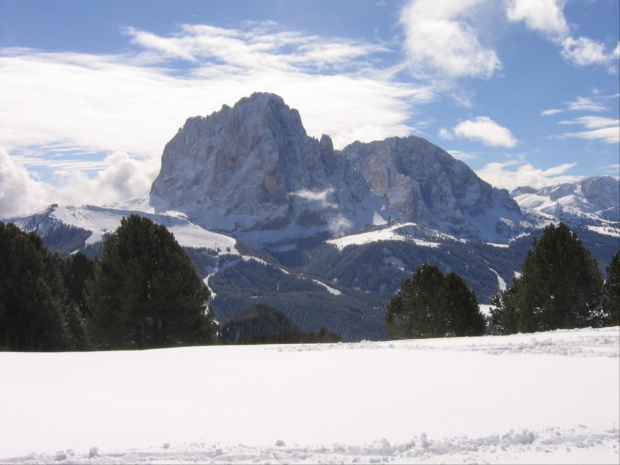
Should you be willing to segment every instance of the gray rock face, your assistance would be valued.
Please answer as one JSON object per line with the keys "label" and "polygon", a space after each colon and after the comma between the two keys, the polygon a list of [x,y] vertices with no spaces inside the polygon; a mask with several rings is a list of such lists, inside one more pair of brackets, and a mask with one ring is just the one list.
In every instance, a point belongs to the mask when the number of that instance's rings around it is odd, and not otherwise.
{"label": "gray rock face", "polygon": [[390,138],[383,141],[365,144],[357,142],[346,147],[342,153],[356,168],[373,188],[384,196],[392,207],[398,211],[400,221],[412,222],[462,237],[489,239],[494,236],[507,236],[506,228],[515,227],[521,216],[518,205],[511,199],[507,191],[496,189],[480,179],[467,165],[455,159],[442,149],[421,138],[411,136],[407,138]]}
{"label": "gray rock face", "polygon": [[506,192],[495,189],[478,178],[473,171],[438,147],[418,137],[394,138],[368,144],[353,143],[341,151],[334,150],[330,137],[324,134],[320,140],[307,136],[298,111],[289,108],[278,95],[257,93],[240,101],[232,108],[227,106],[207,117],[190,118],[163,150],[161,172],[151,187],[151,205],[158,211],[174,210],[184,212],[194,222],[206,228],[238,234],[254,231],[278,231],[281,236],[299,234],[300,229],[337,233],[362,227],[378,219],[417,223],[459,236],[496,241],[509,238],[511,229],[520,216],[519,208]]}
{"label": "gray rock face", "polygon": [[205,227],[227,231],[278,230],[293,226],[326,228],[339,215],[341,207],[348,211],[355,211],[354,199],[370,195],[369,188],[363,184],[352,182],[352,187],[361,190],[353,194],[346,183],[347,169],[335,156],[331,139],[325,135],[320,141],[307,136],[298,112],[290,108],[277,95],[257,93],[240,101],[232,108],[226,106],[209,116],[190,118],[164,149],[161,172],[152,185],[151,203],[157,211],[176,210],[184,212],[197,223]]}

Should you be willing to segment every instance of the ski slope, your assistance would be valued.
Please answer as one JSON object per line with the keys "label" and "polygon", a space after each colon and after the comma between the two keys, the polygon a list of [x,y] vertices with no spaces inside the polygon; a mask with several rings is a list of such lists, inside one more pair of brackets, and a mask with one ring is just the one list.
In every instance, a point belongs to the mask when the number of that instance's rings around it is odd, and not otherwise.
{"label": "ski slope", "polygon": [[125,352],[64,353],[0,353],[0,463],[297,463],[619,463],[620,366],[619,361],[620,327],[505,336],[315,345],[218,346]]}

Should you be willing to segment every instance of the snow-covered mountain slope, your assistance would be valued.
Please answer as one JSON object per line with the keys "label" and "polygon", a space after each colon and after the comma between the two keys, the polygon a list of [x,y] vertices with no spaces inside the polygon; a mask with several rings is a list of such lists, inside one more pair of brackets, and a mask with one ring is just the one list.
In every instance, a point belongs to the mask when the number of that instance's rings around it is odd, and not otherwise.
{"label": "snow-covered mountain slope", "polygon": [[528,187],[519,187],[510,193],[523,210],[544,214],[550,218],[570,223],[579,222],[586,223],[595,228],[599,227],[599,232],[620,234],[620,179],[608,176],[588,178],[574,183],[565,183],[546,187],[538,190]]}
{"label": "snow-covered mountain slope", "polygon": [[88,205],[79,207],[53,205],[42,212],[31,216],[14,218],[8,220],[27,232],[33,231],[43,237],[50,235],[57,227],[66,227],[78,229],[90,234],[84,241],[84,245],[91,245],[103,241],[105,236],[114,232],[118,227],[123,217],[127,217],[133,213],[146,217],[158,224],[166,226],[168,230],[172,232],[179,244],[184,247],[203,248],[222,251],[224,253],[238,253],[236,246],[237,241],[230,237],[203,229],[187,220],[184,215],[176,212],[165,212],[161,214],[155,214],[137,210],[129,210]]}
{"label": "snow-covered mountain slope", "polygon": [[317,345],[219,346],[124,352],[60,353],[0,353],[2,376],[0,387],[0,463],[108,464],[265,463],[315,464],[320,463],[543,463],[619,463],[620,372],[618,366],[620,327],[502,336]]}
{"label": "snow-covered mountain slope", "polygon": [[379,221],[412,222],[456,236],[494,242],[505,242],[522,232],[524,219],[517,205],[506,192],[494,188],[480,179],[472,170],[440,148],[419,137],[393,138],[368,144],[356,143],[335,151],[331,139],[325,134],[320,140],[307,136],[298,112],[288,107],[280,97],[274,94],[256,93],[231,107],[226,106],[209,116],[190,118],[163,150],[161,171],[151,188],[151,204],[157,212],[169,210],[182,211],[196,224],[228,233],[254,244],[264,244],[270,236],[274,241],[326,232],[333,234],[355,231]]}
{"label": "snow-covered mountain slope", "polygon": [[290,271],[267,253],[225,235],[206,230],[190,222],[182,213],[170,211],[158,214],[149,213],[145,203],[138,199],[130,204],[143,210],[124,210],[116,208],[91,206],[69,207],[53,205],[44,211],[34,215],[7,219],[23,230],[36,232],[41,237],[48,248],[64,257],[79,250],[91,256],[100,256],[104,241],[120,224],[122,218],[137,213],[167,227],[174,234],[176,241],[185,248],[199,274],[211,292],[210,304],[215,311],[216,320],[224,320],[235,315],[249,306],[260,303],[273,306],[286,314],[303,331],[318,331],[322,327],[329,328],[341,334],[344,340],[360,340],[366,338],[380,339],[384,337],[384,326],[380,309],[383,300],[368,296],[354,289],[347,289],[325,281],[320,276],[308,275],[302,270]]}

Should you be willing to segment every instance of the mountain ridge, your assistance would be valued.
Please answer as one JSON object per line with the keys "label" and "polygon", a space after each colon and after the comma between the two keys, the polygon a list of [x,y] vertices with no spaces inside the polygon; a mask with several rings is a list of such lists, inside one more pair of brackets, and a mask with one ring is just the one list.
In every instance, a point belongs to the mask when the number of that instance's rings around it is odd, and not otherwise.
{"label": "mountain ridge", "polygon": [[517,205],[505,191],[494,188],[482,180],[468,167],[437,146],[419,137],[394,138],[368,143],[355,142],[340,150],[334,150],[330,136],[324,135],[318,140],[307,135],[298,111],[290,108],[276,94],[256,93],[205,117],[191,117],[166,146],[162,156],[162,168],[151,189],[151,204],[157,213],[174,209],[183,212],[196,224],[253,240],[250,233],[258,231],[278,231],[280,236],[295,236],[301,227],[306,232],[340,234],[356,230],[378,221],[412,222],[461,237],[504,242],[524,231],[520,224],[524,220]]}
{"label": "mountain ridge", "polygon": [[515,199],[522,209],[549,215],[561,220],[569,221],[578,219],[610,224],[607,225],[612,227],[614,222],[620,221],[620,180],[611,176],[599,176],[586,178],[576,182],[555,184],[538,189],[525,186],[520,187],[511,191],[511,196]]}

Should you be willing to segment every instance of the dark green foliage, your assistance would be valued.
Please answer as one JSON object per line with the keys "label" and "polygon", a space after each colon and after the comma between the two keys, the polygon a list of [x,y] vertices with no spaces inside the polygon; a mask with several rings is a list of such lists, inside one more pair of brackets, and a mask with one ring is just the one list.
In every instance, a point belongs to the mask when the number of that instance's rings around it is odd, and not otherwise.
{"label": "dark green foliage", "polygon": [[320,329],[318,333],[312,332],[302,332],[283,314],[274,308],[264,305],[256,305],[249,308],[227,321],[222,323],[220,327],[220,337],[224,342],[243,344],[262,344],[293,343],[340,342],[340,335],[331,332],[324,328]]}
{"label": "dark green foliage", "polygon": [[206,301],[209,294],[193,267],[187,254],[166,228],[138,215],[132,215],[121,220],[121,225],[105,244],[101,260],[95,262],[94,275],[86,284],[86,301],[91,314],[91,334],[95,342],[106,348],[146,348],[208,343],[212,335],[212,314],[206,315]]}
{"label": "dark green foliage", "polygon": [[82,252],[77,252],[65,260],[65,264],[63,268],[63,273],[64,283],[67,290],[68,297],[77,307],[84,316],[87,312],[87,309],[84,292],[87,279],[92,276],[94,269],[94,261],[89,258]]}
{"label": "dark green foliage", "polygon": [[545,228],[541,237],[533,241],[533,250],[530,250],[523,264],[523,275],[513,280],[509,289],[493,297],[493,303],[497,308],[492,311],[493,324],[498,333],[507,334],[521,332],[545,331],[563,328],[575,328],[601,324],[600,306],[602,293],[603,277],[596,260],[592,259],[589,251],[582,244],[579,238],[562,222],[559,226],[551,225]]}
{"label": "dark green foliage", "polygon": [[480,311],[475,293],[468,287],[464,279],[459,275],[453,272],[446,274],[447,292],[445,295],[447,298],[446,305],[448,310],[446,318],[449,323],[448,330],[452,335],[460,337],[467,336],[484,335],[486,327],[486,321],[483,314]]}
{"label": "dark green foliage", "polygon": [[5,346],[12,350],[23,351],[53,351],[71,349],[84,349],[88,346],[84,320],[71,304],[67,298],[61,271],[63,264],[59,257],[48,252],[40,238],[34,233],[24,233],[12,224],[0,223],[0,346]]}
{"label": "dark green foliage", "polygon": [[414,272],[413,278],[405,280],[396,296],[392,299],[387,309],[386,322],[388,330],[393,337],[400,338],[421,338],[455,336],[471,336],[484,334],[486,324],[484,317],[480,312],[475,293],[471,291],[463,279],[452,271],[445,276],[436,266],[429,264],[424,264]]}
{"label": "dark green foliage", "polygon": [[607,280],[604,286],[603,308],[606,319],[605,323],[610,326],[615,326],[620,325],[620,251],[614,255],[610,264],[607,268]]}

